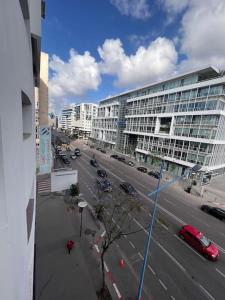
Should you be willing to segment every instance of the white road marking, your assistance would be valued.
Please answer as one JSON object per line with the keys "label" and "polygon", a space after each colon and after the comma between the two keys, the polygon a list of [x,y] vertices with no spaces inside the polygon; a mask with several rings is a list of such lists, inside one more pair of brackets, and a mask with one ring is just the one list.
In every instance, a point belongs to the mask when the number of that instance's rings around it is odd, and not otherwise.
{"label": "white road marking", "polygon": [[147,213],[148,213],[148,210],[142,206],[141,205],[141,209]]}
{"label": "white road marking", "polygon": [[215,300],[215,298],[203,287],[200,283],[199,286],[202,290],[208,297],[209,298],[213,300]]}
{"label": "white road marking", "polygon": [[176,260],[174,256],[169,253],[162,245],[153,239],[155,242],[162,250],[163,251],[167,254],[176,265],[184,272],[186,272],[185,268]]}
{"label": "white road marking", "polygon": [[130,241],[129,240],[130,245],[134,248],[135,248],[134,244]]}
{"label": "white road marking", "polygon": [[119,299],[122,297],[118,289],[116,284],[114,283],[113,282],[113,286]]}
{"label": "white road marking", "polygon": [[97,252],[100,253],[100,251],[98,245],[95,244],[94,246],[95,246]]}
{"label": "white road marking", "polygon": [[163,288],[167,291],[167,288],[163,282],[159,279],[158,278],[159,282]]}
{"label": "white road marking", "polygon": [[180,238],[175,234],[174,233],[174,237],[189,248],[191,250],[203,260],[206,261],[206,259],[197,252],[190,246],[188,245],[190,244],[188,244]]}
{"label": "white road marking", "polygon": [[133,217],[134,222],[142,229],[143,229],[143,231],[147,234],[148,234],[147,230],[134,218]]}
{"label": "white road marking", "polygon": [[104,265],[106,272],[109,272],[109,269],[106,263],[104,261]]}
{"label": "white road marking", "polygon": [[144,259],[144,258],[140,252],[138,252],[138,254],[143,261]]}
{"label": "white road marking", "polygon": [[216,270],[219,274],[225,278],[225,274],[218,269],[216,267]]}
{"label": "white road marking", "polygon": [[149,270],[154,274],[152,275],[156,275],[155,271],[148,265]]}
{"label": "white road marking", "polygon": [[157,219],[157,221],[159,224],[161,226],[166,230],[168,231],[168,227],[159,221]]}
{"label": "white road marking", "polygon": [[176,300],[174,296],[171,296],[171,298],[172,300]]}
{"label": "white road marking", "polygon": [[102,238],[105,234],[107,232],[105,231],[104,231],[101,235]]}

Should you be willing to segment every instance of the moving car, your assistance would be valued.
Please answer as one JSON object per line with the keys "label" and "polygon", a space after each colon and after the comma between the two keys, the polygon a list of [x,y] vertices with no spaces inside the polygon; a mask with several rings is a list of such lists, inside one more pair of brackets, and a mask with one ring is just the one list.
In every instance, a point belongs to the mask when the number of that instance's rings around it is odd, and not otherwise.
{"label": "moving car", "polygon": [[137,170],[144,173],[147,173],[148,169],[147,171],[147,168],[143,167],[137,167]]}
{"label": "moving car", "polygon": [[120,157],[118,155],[114,154],[110,156],[111,158],[118,159]]}
{"label": "moving car", "polygon": [[155,177],[157,179],[161,178],[160,177],[160,172],[156,171],[151,171],[147,173],[149,174],[148,175]]}
{"label": "moving car", "polygon": [[74,150],[74,154],[77,156],[81,156],[81,153],[79,148],[77,148]]}
{"label": "moving car", "polygon": [[97,172],[98,176],[103,178],[107,177],[107,174],[105,170],[103,169],[98,169]]}
{"label": "moving car", "polygon": [[105,192],[111,192],[112,190],[112,186],[110,181],[106,179],[97,179],[96,182],[97,180],[97,184],[100,189],[101,190]]}
{"label": "moving car", "polygon": [[64,163],[66,164],[70,164],[70,162],[68,158],[63,156],[64,157],[61,157]]}
{"label": "moving car", "polygon": [[95,167],[98,167],[99,166],[96,160],[97,159],[91,159],[90,162],[91,165]]}
{"label": "moving car", "polygon": [[117,157],[118,161],[125,162],[125,158],[123,157],[118,157],[118,159]]}
{"label": "moving car", "polygon": [[122,182],[120,185],[121,189],[125,190],[123,191],[125,192],[129,195],[133,196],[137,196],[137,192],[134,187],[130,184],[126,182]]}
{"label": "moving car", "polygon": [[210,241],[200,232],[194,227],[190,225],[185,225],[180,229],[179,234],[179,236],[190,245],[194,248],[200,253],[208,259],[215,261],[218,259],[219,253],[218,248]]}
{"label": "moving car", "polygon": [[206,205],[202,205],[201,208],[201,210],[221,220],[225,221],[225,210],[221,209],[222,208],[213,207]]}

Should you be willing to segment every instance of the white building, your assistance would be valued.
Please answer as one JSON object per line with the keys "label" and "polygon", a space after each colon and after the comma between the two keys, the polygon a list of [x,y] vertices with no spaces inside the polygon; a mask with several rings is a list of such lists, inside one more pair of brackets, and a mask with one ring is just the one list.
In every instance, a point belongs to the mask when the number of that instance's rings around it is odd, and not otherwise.
{"label": "white building", "polygon": [[90,136],[92,125],[92,121],[97,115],[97,111],[98,105],[93,103],[82,103],[75,105],[73,108],[74,111],[72,124],[73,132],[78,134],[78,136],[82,137],[86,137]]}
{"label": "white building", "polygon": [[162,156],[164,158],[167,170],[175,174],[180,174],[184,173],[185,169],[198,163],[202,165],[202,170],[208,171],[216,173],[224,172],[225,168],[225,77],[224,72],[219,72],[215,67],[208,67],[167,79],[166,80],[124,93],[101,101],[98,110],[98,117],[94,119],[91,137],[98,143],[116,150],[120,152],[133,155],[138,160],[150,164],[158,164]]}
{"label": "white building", "polygon": [[0,38],[1,42],[0,51],[0,153],[0,275],[0,299],[5,300],[31,300],[33,296],[34,245],[35,219],[36,195],[36,177],[35,140],[35,110],[34,87],[39,85],[41,25],[41,16],[44,11],[44,2],[40,0],[9,0],[0,2]]}
{"label": "white building", "polygon": [[72,128],[72,122],[74,114],[74,112],[73,108],[66,108],[62,110],[60,124],[61,124],[61,128],[64,130],[70,130],[71,132]]}

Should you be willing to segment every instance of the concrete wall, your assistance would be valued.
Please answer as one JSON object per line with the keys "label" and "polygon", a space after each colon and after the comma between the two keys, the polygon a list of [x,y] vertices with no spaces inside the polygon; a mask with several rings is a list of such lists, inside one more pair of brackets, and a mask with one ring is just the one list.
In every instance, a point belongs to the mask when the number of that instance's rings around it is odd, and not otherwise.
{"label": "concrete wall", "polygon": [[39,97],[39,126],[48,126],[48,54],[43,52],[41,52],[40,69],[40,78]]}
{"label": "concrete wall", "polygon": [[[6,300],[32,300],[33,266],[34,232],[35,224],[35,197],[36,193],[35,178],[35,124],[34,83],[31,45],[29,28],[32,27],[32,20],[24,20],[19,0],[2,0],[0,3],[0,38],[1,42],[0,51],[0,158],[0,259],[0,298]],[[28,241],[27,220],[27,209],[30,199],[34,199],[33,210],[30,211],[31,231]],[[37,15],[40,23],[40,18],[41,0],[30,0],[28,5],[35,3]],[[37,17],[33,28],[37,27]]]}

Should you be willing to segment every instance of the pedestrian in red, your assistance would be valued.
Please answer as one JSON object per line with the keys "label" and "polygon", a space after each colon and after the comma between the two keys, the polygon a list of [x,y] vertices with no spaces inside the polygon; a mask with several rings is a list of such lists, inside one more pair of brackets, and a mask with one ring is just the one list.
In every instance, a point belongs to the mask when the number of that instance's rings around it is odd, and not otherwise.
{"label": "pedestrian in red", "polygon": [[69,252],[73,249],[74,243],[72,240],[68,240],[66,246],[68,250],[69,255],[71,253]]}

